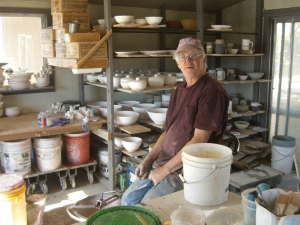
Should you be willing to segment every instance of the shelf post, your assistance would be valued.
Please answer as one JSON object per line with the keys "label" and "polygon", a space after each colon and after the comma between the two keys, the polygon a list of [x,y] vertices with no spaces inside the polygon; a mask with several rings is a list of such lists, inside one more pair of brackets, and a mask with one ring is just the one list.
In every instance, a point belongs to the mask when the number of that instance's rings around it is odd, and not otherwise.
{"label": "shelf post", "polygon": [[203,40],[204,26],[204,17],[203,13],[204,15],[203,4],[203,0],[196,0],[196,18],[197,30],[200,32],[197,32],[197,39],[200,39],[203,44],[204,38]]}
{"label": "shelf post", "polygon": [[[110,190],[114,190],[116,189],[115,168],[116,167],[114,157],[115,157],[114,134],[114,99],[113,76],[113,55],[112,36],[111,36],[107,39],[108,49],[108,54],[109,64],[107,68],[106,69],[107,85],[106,94],[108,106],[107,125],[108,132],[111,133],[111,138],[108,142],[108,151],[109,161],[108,165],[109,173],[109,188]],[[104,0],[104,10],[105,28],[107,34],[112,28],[111,19],[111,0]]]}

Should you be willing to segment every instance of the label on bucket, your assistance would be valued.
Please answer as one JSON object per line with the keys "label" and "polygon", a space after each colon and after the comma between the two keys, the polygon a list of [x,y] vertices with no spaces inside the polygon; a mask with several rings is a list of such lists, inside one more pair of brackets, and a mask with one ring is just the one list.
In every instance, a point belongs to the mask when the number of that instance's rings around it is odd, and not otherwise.
{"label": "label on bucket", "polygon": [[10,152],[4,151],[5,172],[8,173],[22,173],[20,174],[26,173],[26,172],[31,170],[30,152],[29,150],[26,152]]}

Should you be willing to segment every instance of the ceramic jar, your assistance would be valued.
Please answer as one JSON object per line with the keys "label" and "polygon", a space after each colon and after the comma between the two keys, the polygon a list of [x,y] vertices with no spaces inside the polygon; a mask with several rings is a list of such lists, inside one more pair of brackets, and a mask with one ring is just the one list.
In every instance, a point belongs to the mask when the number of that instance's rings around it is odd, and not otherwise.
{"label": "ceramic jar", "polygon": [[161,88],[164,84],[164,77],[157,74],[152,77],[149,77],[148,80],[149,86],[153,88]]}
{"label": "ceramic jar", "polygon": [[120,79],[120,84],[122,88],[130,88],[130,83],[129,82],[136,79],[132,77],[131,78],[128,74],[126,77]]}
{"label": "ceramic jar", "polygon": [[8,117],[15,117],[19,115],[22,109],[19,107],[9,107],[5,108],[5,115]]}
{"label": "ceramic jar", "polygon": [[171,85],[169,86],[175,85],[177,81],[177,77],[172,74],[168,74],[168,75],[164,77],[164,84],[167,85]]}
{"label": "ceramic jar", "polygon": [[136,77],[142,80],[145,80],[147,84],[148,82],[148,77],[143,74],[140,74],[140,76]]}
{"label": "ceramic jar", "polygon": [[129,82],[129,85],[132,90],[136,91],[140,91],[145,89],[147,85],[147,84],[146,80],[141,79],[137,77],[136,79]]}

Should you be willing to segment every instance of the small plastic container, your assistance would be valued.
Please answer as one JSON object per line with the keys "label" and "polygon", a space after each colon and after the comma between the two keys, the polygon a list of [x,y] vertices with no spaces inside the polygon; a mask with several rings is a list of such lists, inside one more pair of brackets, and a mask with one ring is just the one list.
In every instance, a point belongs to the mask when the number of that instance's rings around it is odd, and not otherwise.
{"label": "small plastic container", "polygon": [[203,212],[199,209],[198,208],[184,205],[179,205],[177,210],[176,208],[176,210],[172,212],[171,217],[172,225],[205,225],[206,219],[206,218]]}

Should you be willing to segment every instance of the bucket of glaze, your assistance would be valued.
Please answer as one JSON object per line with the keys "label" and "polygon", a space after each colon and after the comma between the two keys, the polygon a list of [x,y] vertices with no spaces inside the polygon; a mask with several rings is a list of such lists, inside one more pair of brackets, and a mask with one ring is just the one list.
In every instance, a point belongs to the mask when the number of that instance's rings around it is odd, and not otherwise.
{"label": "bucket of glaze", "polygon": [[232,150],[229,148],[223,145],[208,143],[199,143],[185,146],[182,151],[183,173],[182,179],[184,183],[184,197],[190,203],[202,206],[212,206],[219,205],[227,201],[230,174],[230,170],[232,162]]}
{"label": "bucket of glaze", "polygon": [[179,205],[177,209],[171,213],[171,219],[172,225],[205,225],[206,218],[203,212],[199,209],[195,207],[183,205]]}
{"label": "bucket of glaze", "polygon": [[24,180],[22,176],[18,174],[0,174],[0,212],[1,224],[9,225],[22,224],[27,224],[26,203],[25,195],[26,185]]}
{"label": "bucket of glaze", "polygon": [[281,135],[276,135],[278,136],[273,136],[272,141],[272,154],[271,167],[276,170],[278,170],[285,173],[286,174],[290,174],[292,170],[293,162],[293,156],[295,152],[296,148],[295,145],[296,141],[294,137]]}
{"label": "bucket of glaze", "polygon": [[42,172],[50,171],[58,168],[61,167],[61,161],[62,163],[61,157],[61,153],[62,143],[60,134],[55,136],[52,136],[39,138],[35,138],[34,141],[34,146],[36,155],[37,165],[38,169]]}
{"label": "bucket of glaze", "polygon": [[87,132],[82,132],[74,133],[64,134],[64,141],[66,153],[66,157],[68,165],[76,166],[77,165],[81,165],[89,162],[90,150],[90,133],[89,131]]}
{"label": "bucket of glaze", "polygon": [[[100,167],[100,174],[107,178],[109,178],[109,171],[108,166],[109,160],[108,151],[106,150],[99,150],[98,153],[98,160]],[[119,151],[115,151],[115,157],[114,155],[115,163],[115,168],[121,161],[122,153]]]}
{"label": "bucket of glaze", "polygon": [[5,173],[13,173],[23,175],[25,175],[31,172],[31,139],[23,139],[25,140],[7,141],[3,141],[2,144],[3,153],[4,159],[4,163]]}

